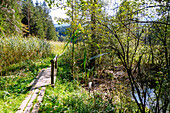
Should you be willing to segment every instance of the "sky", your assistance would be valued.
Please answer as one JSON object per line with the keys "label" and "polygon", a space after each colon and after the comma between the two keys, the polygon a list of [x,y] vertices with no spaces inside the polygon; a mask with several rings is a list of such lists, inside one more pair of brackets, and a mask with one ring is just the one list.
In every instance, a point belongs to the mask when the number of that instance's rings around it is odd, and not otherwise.
{"label": "sky", "polygon": [[[63,10],[59,8],[55,7],[54,6],[51,10],[50,14],[53,20],[54,25],[55,24],[58,24],[55,19],[56,18],[67,18],[69,17],[65,14],[66,12],[67,11],[63,9]],[[114,8],[119,6],[122,0],[102,0],[104,1],[109,4],[109,5],[105,7],[107,9],[107,13],[110,15],[116,15],[114,14],[118,11],[113,10]],[[146,12],[150,15],[152,15],[155,13],[153,13],[155,9],[150,10],[149,12]],[[39,3],[43,3],[45,1],[43,0],[38,0]],[[150,18],[140,18],[143,20],[147,20]],[[62,2],[67,0],[54,0],[57,1],[61,1]],[[34,4],[37,0],[33,0]],[[156,16],[154,15],[154,17],[158,17]]]}
{"label": "sky", "polygon": [[[55,18],[67,18],[69,17],[65,14],[66,12],[67,11],[63,9],[63,10],[59,8],[55,7],[54,6],[51,10],[50,14],[53,20],[53,23],[56,24],[58,23],[55,21]],[[114,4],[119,2],[120,4],[120,0],[104,0],[108,2],[107,3],[111,4],[106,8],[111,9],[112,9],[112,8],[117,6],[117,4]],[[43,3],[44,0],[38,0],[39,3]],[[110,14],[112,14],[114,13],[110,11],[112,10],[108,10]],[[33,0],[34,4],[37,0]]]}
{"label": "sky", "polygon": [[[53,23],[56,24],[58,23],[54,20],[55,17],[60,18],[65,18],[69,17],[65,14],[66,12],[63,8],[63,10],[59,8],[53,7],[51,10],[50,14],[53,20]],[[43,3],[44,0],[38,0],[39,3]],[[33,0],[34,4],[37,0]]]}

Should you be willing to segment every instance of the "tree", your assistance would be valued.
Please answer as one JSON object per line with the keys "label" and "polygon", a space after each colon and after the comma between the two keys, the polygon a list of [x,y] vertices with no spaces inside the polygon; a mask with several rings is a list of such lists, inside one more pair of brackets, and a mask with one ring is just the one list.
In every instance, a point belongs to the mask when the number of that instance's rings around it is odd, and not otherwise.
{"label": "tree", "polygon": [[36,36],[43,39],[45,38],[49,40],[56,40],[56,35],[55,28],[52,21],[51,17],[49,15],[50,11],[47,7],[44,1],[43,5],[38,5],[38,3],[36,3],[36,6],[34,6],[31,0],[25,0],[27,1],[23,1],[22,8],[23,16],[22,23],[28,26],[28,32],[26,32],[26,36],[29,36],[29,34]]}
{"label": "tree", "polygon": [[0,15],[1,13],[0,18],[0,35],[6,35],[11,34],[9,35],[14,34],[12,35],[20,34],[21,32],[21,19],[20,10],[21,12],[20,7],[21,7],[20,4],[20,0],[1,0],[0,3]]}
{"label": "tree", "polygon": [[[109,67],[114,69],[114,67],[108,66],[114,63],[113,65],[123,65],[126,73],[125,78],[127,77],[129,83],[123,82],[125,86],[129,89],[129,93],[133,98],[139,109],[135,112],[139,111],[142,113],[146,112],[148,110],[154,112],[165,112],[168,110],[169,102],[168,91],[169,79],[169,39],[169,6],[168,2],[164,2],[160,5],[156,2],[147,1],[147,4],[144,0],[132,1],[128,0],[124,0],[120,5],[118,11],[115,15],[108,15],[103,8],[106,5],[100,1],[96,0],[84,1],[82,0],[73,2],[68,0],[66,5],[61,6],[65,8],[69,7],[67,14],[71,19],[58,19],[64,22],[68,22],[72,25],[69,33],[71,38],[73,35],[75,30],[82,29],[76,35],[82,39],[82,44],[77,42],[76,54],[71,56],[73,60],[72,64],[78,62],[77,66],[82,68],[82,62],[79,60],[81,63],[79,63],[77,59],[79,59],[81,59],[84,63],[83,70],[87,72],[86,66],[89,69],[94,78],[93,72],[96,72],[90,70],[94,66],[98,68],[103,67],[108,69]],[[101,62],[101,56],[106,54],[100,54],[103,53],[108,53],[110,58],[104,57],[102,60],[105,60],[106,63],[101,65],[100,60]],[[72,54],[74,54],[74,41],[73,43]],[[155,8],[159,8],[157,13]],[[116,61],[110,61],[116,58]],[[84,49],[84,60],[83,57],[83,51]],[[78,58],[75,60],[74,57]],[[152,16],[156,15],[156,17]]]}
{"label": "tree", "polygon": [[57,34],[54,26],[51,18],[48,18],[50,19],[46,22],[48,22],[47,25],[48,26],[47,29],[46,39],[49,40],[55,40],[56,42],[57,38],[56,34],[57,36]]}
{"label": "tree", "polygon": [[33,17],[35,13],[35,8],[31,0],[26,0],[22,2],[22,13],[23,17],[22,22],[23,24],[28,26],[28,32],[25,33],[26,36],[29,36],[31,34],[32,35],[33,34],[33,30],[32,30],[34,26],[35,23]]}
{"label": "tree", "polygon": [[[165,22],[161,21],[153,21],[150,16],[146,14],[148,8],[152,8],[156,6],[147,6],[147,9],[145,6],[146,3],[143,1],[139,2],[140,9],[134,7],[134,2],[127,1],[123,1],[123,2],[119,8],[121,8],[117,14],[117,18],[111,19],[106,21],[101,23],[112,35],[108,35],[109,39],[111,39],[111,44],[108,48],[112,49],[119,59],[126,70],[130,84],[133,97],[141,113],[146,112],[146,107],[149,105],[150,110],[157,113],[162,112],[167,112],[168,108],[169,101],[167,93],[168,89],[167,88],[168,78],[169,72],[167,52],[168,50],[166,45],[167,41],[167,33],[169,29],[168,26],[168,15]],[[151,29],[154,30],[152,33],[156,34],[153,40],[161,39],[160,40],[163,46],[164,51],[160,48],[155,51],[155,55],[162,52],[166,55],[164,59],[154,59],[158,61],[164,60],[160,64],[156,65],[154,64],[151,66],[147,59],[150,53],[149,54],[147,49],[151,49],[152,52],[153,46],[157,46],[160,45],[155,43],[151,45],[151,39],[147,36],[151,33],[149,32]],[[138,14],[145,18],[150,18],[151,21],[140,20]],[[165,12],[163,18],[166,14],[169,15],[169,10],[164,10]],[[165,9],[169,9],[167,5],[163,6],[159,6]],[[148,46],[147,38],[149,40],[150,48]],[[122,9],[124,9],[122,13]]]}

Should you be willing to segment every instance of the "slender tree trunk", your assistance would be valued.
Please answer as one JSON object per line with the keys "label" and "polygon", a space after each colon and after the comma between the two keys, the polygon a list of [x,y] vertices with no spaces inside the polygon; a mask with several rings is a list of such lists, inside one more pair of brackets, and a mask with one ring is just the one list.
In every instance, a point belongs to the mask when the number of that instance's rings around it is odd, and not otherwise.
{"label": "slender tree trunk", "polygon": [[[152,44],[151,37],[149,35],[149,43],[151,54],[152,65],[154,65],[154,57]],[[149,31],[150,33],[150,30]]]}
{"label": "slender tree trunk", "polygon": [[[167,23],[165,29],[165,35],[163,45],[164,45],[165,55],[166,63],[166,67],[168,70],[168,75],[169,73],[170,69],[169,71],[170,67],[170,66],[168,58],[168,53],[167,40],[167,36],[168,32],[167,34],[168,30],[168,24],[167,26],[168,22],[169,16],[169,11],[168,9],[168,14],[166,22]],[[166,3],[167,8],[168,7],[168,3]]]}
{"label": "slender tree trunk", "polygon": [[[74,52],[72,48],[72,75],[74,79]],[[74,6],[73,7],[74,2],[73,4],[74,0],[72,0],[72,7],[71,5],[72,9],[72,23],[74,20],[74,8],[73,10]],[[73,45],[72,45],[74,48],[74,43],[73,44],[74,39],[74,38],[73,36],[72,42]],[[73,35],[74,35],[74,28],[72,34]]]}
{"label": "slender tree trunk", "polygon": [[29,9],[27,7],[27,11],[28,21],[28,32],[29,30],[28,35],[29,37],[30,33],[30,20]]}
{"label": "slender tree trunk", "polygon": [[[90,45],[91,46],[90,49],[91,57],[95,56],[96,55],[96,51],[95,53],[96,49],[95,44],[94,43],[96,39],[96,29],[95,31],[96,23],[95,10],[96,10],[95,7],[96,2],[97,4],[97,0],[91,0],[92,7],[91,22],[91,26],[92,36],[91,34],[92,41]],[[95,59],[92,59],[90,63],[90,66],[89,66],[91,70],[93,67],[96,67],[95,64],[96,66]]]}

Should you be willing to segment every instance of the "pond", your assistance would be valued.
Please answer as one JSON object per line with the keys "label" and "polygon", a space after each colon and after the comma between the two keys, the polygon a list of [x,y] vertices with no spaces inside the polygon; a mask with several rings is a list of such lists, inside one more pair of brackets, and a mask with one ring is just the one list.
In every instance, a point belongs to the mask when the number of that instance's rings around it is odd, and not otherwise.
{"label": "pond", "polygon": [[[143,104],[145,100],[146,102],[146,106],[150,109],[152,109],[152,107],[156,105],[156,102],[154,101],[156,97],[154,91],[154,89],[147,88],[146,99],[146,101],[145,99],[141,94],[142,100],[142,102]],[[138,102],[140,103],[140,101],[139,97],[137,93],[135,93],[135,96]],[[140,88],[140,91],[142,95],[142,91]],[[135,101],[133,97],[131,98]]]}

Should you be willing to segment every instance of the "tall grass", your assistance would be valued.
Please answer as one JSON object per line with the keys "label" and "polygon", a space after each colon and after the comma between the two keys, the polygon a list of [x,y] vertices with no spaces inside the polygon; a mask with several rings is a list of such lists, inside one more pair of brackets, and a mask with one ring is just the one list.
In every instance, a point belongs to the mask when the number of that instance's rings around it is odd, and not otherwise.
{"label": "tall grass", "polygon": [[19,36],[17,38],[16,36],[14,37],[10,36],[12,37],[0,37],[0,72],[1,76],[3,73],[2,73],[3,71],[7,72],[7,67],[11,65],[16,63],[23,62],[34,59],[44,57],[44,58],[51,54],[51,47],[50,43],[44,40],[39,39],[34,37],[27,38],[23,38]]}
{"label": "tall grass", "polygon": [[52,51],[52,53],[57,54],[61,54],[63,51],[65,44],[65,42],[51,41],[49,41],[49,42],[53,48]]}

